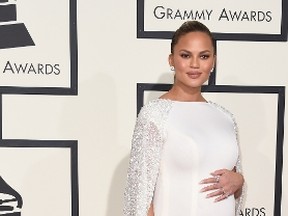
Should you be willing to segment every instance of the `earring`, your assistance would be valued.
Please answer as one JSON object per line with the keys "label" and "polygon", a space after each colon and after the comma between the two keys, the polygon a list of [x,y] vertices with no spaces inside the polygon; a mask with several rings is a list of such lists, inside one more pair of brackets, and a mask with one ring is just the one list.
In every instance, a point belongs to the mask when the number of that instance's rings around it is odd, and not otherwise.
{"label": "earring", "polygon": [[212,73],[214,71],[214,67],[212,67],[210,71]]}
{"label": "earring", "polygon": [[172,71],[176,71],[175,70],[174,66],[170,66],[170,70]]}

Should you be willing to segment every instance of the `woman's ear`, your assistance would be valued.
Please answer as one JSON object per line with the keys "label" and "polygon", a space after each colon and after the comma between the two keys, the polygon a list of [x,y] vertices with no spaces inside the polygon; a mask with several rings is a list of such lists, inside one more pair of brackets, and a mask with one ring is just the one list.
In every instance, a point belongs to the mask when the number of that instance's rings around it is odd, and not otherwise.
{"label": "woman's ear", "polygon": [[211,70],[211,72],[214,71],[216,65],[216,61],[217,61],[216,55],[214,55],[213,58],[214,58],[213,63],[212,69],[214,70]]}
{"label": "woman's ear", "polygon": [[172,53],[168,56],[168,60],[170,67],[173,66],[174,68],[173,54]]}

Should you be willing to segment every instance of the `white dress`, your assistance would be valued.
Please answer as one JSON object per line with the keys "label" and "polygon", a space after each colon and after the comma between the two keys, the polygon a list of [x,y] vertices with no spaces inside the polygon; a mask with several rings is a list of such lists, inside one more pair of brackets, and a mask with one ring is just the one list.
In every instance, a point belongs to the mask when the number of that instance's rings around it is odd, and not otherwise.
{"label": "white dress", "polygon": [[158,99],[149,102],[143,106],[137,118],[132,140],[132,144],[127,174],[127,180],[124,195],[124,203],[123,212],[124,216],[146,216],[152,201],[154,205],[155,216],[229,216],[242,215],[241,211],[244,195],[243,187],[241,197],[236,200],[236,206],[233,195],[223,201],[215,203],[213,198],[207,199],[205,197],[207,193],[199,193],[202,186],[198,185],[201,179],[209,177],[211,172],[215,170],[224,168],[231,169],[236,165],[236,171],[241,173],[241,160],[238,154],[237,137],[237,126],[233,116],[229,111],[218,105],[211,102],[207,103],[201,102],[180,102],[163,99]]}
{"label": "white dress", "polygon": [[238,146],[232,118],[213,104],[204,102],[174,102],[167,119],[167,138],[164,144],[161,159],[159,173],[153,198],[154,212],[156,216],[235,216],[235,201],[234,196],[230,196],[226,199],[220,202],[214,202],[215,198],[206,198],[207,192],[201,193],[200,190],[205,186],[198,184],[202,179],[211,177],[210,173],[216,170],[224,168],[232,170],[235,166],[238,158]]}

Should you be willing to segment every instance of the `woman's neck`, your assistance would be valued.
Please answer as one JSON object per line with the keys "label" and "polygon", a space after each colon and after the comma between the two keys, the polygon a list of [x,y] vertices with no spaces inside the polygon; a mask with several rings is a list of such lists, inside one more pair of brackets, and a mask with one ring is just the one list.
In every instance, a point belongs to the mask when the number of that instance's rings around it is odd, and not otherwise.
{"label": "woman's neck", "polygon": [[177,101],[183,101],[200,102],[204,102],[206,101],[204,97],[202,96],[201,91],[201,87],[197,88],[194,88],[184,89],[174,85],[168,92],[161,97],[161,98],[165,99],[169,99]]}

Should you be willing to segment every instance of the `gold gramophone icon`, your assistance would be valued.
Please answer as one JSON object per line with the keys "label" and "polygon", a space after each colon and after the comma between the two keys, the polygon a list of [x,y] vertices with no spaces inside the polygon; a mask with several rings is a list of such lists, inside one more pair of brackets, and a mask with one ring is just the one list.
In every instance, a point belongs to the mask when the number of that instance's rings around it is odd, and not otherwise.
{"label": "gold gramophone icon", "polygon": [[12,48],[19,47],[29,46],[33,46],[35,45],[24,23],[18,22],[17,21],[17,17],[15,0],[13,2],[10,0],[0,0],[0,49]]}
{"label": "gold gramophone icon", "polygon": [[23,201],[21,195],[5,182],[3,178],[0,175],[0,216],[21,216],[21,210],[23,203]]}

